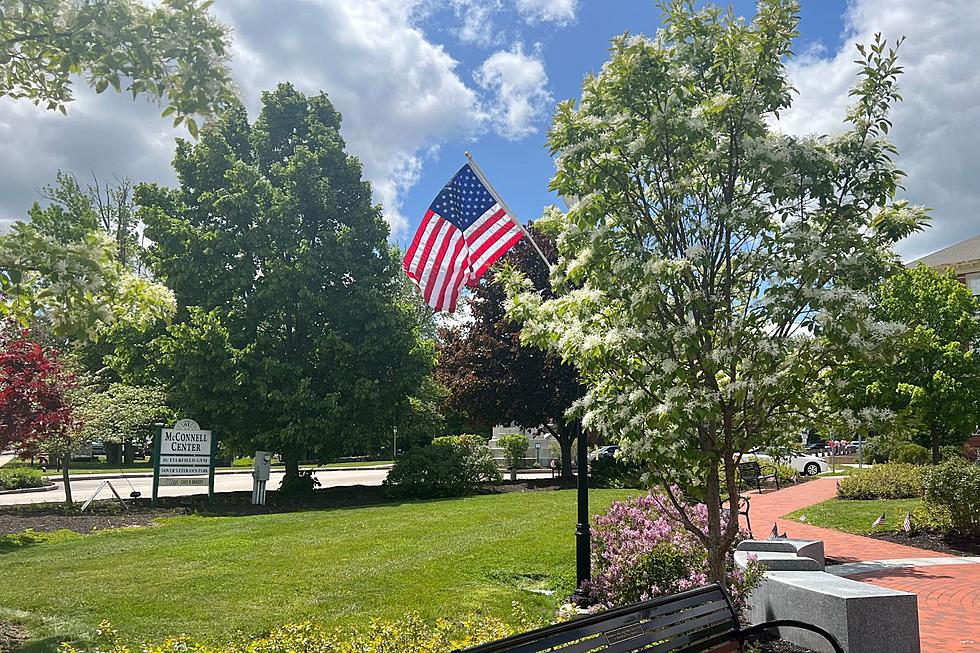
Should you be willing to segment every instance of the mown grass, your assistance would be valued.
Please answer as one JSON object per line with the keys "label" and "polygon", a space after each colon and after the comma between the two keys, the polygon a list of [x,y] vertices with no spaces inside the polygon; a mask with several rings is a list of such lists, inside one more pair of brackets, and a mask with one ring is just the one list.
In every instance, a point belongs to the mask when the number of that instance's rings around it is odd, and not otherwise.
{"label": "mown grass", "polygon": [[[0,548],[9,581],[0,586],[0,616],[27,624],[36,640],[32,650],[50,650],[52,641],[88,639],[101,620],[110,620],[132,643],[184,633],[199,641],[226,641],[237,633],[260,633],[279,623],[310,620],[329,626],[380,618],[397,618],[413,610],[428,618],[482,611],[507,619],[514,600],[547,619],[552,613],[556,599],[531,590],[569,591],[574,584],[574,532],[576,500],[575,491],[539,491],[379,506],[242,517],[182,517],[163,519],[156,527],[106,531],[82,537],[42,538]],[[629,491],[593,490],[591,505],[595,513]]]}
{"label": "mown grass", "polygon": [[[806,515],[806,523],[816,526],[834,529],[854,534],[865,535],[878,531],[897,531],[902,529],[907,511],[911,512],[915,522],[917,513],[921,514],[923,510],[923,501],[918,499],[870,500],[848,500],[834,498],[800,509],[785,516],[786,519],[798,519],[802,516]],[[885,523],[881,526],[872,528],[872,524],[883,512],[885,516]]]}

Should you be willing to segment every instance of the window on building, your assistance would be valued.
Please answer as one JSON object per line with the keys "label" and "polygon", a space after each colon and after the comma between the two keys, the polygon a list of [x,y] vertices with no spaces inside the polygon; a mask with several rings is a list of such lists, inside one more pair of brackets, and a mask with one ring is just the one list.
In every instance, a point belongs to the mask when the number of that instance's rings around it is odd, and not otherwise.
{"label": "window on building", "polygon": [[976,296],[980,296],[980,273],[966,275],[966,284],[972,293]]}

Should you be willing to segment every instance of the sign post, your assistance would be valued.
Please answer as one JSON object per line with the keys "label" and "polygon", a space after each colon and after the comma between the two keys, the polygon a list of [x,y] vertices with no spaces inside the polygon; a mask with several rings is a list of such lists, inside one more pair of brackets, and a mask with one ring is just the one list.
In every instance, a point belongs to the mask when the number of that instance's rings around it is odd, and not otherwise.
{"label": "sign post", "polygon": [[186,487],[191,486],[207,486],[209,504],[214,502],[214,480],[217,442],[210,430],[202,430],[194,420],[181,419],[172,428],[164,428],[162,424],[157,424],[154,445],[154,470],[152,500],[153,507],[157,505],[160,486]]}

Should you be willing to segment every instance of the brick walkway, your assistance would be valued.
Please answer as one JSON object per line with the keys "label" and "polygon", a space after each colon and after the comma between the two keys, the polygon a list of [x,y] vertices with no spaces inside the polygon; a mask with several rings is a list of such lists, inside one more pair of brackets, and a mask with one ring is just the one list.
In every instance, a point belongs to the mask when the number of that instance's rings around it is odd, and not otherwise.
{"label": "brick walkway", "polygon": [[[851,576],[857,580],[917,594],[922,653],[980,653],[980,564],[955,565],[937,564],[926,567],[883,569]],[[822,478],[778,491],[768,491],[763,494],[750,493],[750,514],[754,533],[757,538],[766,538],[774,523],[778,523],[778,529],[793,538],[824,540],[826,556],[844,562],[922,558],[951,558],[944,554],[812,526],[795,520],[783,520],[780,516],[833,497],[836,493],[836,479]]]}

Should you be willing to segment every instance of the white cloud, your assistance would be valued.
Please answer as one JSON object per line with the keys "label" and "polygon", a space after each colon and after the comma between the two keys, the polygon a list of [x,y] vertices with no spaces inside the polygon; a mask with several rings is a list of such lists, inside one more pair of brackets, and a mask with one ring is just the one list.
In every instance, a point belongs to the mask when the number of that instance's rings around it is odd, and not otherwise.
{"label": "white cloud", "polygon": [[577,10],[578,0],[517,0],[517,6],[520,13],[531,22],[552,22],[562,26],[566,25],[574,21]]}
{"label": "white cloud", "polygon": [[811,52],[790,65],[790,76],[799,93],[793,108],[780,121],[780,128],[794,133],[816,133],[840,130],[849,99],[847,95],[857,73],[855,42],[869,43],[877,31],[892,41],[907,35],[898,55],[906,71],[899,80],[904,99],[893,112],[894,127],[890,136],[900,150],[899,167],[909,174],[904,183],[908,200],[934,208],[932,228],[903,242],[900,251],[909,260],[980,232],[980,186],[976,175],[980,138],[980,71],[975,64],[980,58],[980,3],[970,0],[941,0],[929,3],[918,0],[854,0],[849,7],[843,47],[827,58]]}
{"label": "white cloud", "polygon": [[234,27],[234,70],[254,113],[260,91],[287,79],[306,92],[324,90],[343,115],[343,132],[350,151],[362,159],[366,176],[373,181],[376,199],[384,204],[385,215],[396,235],[404,232],[408,222],[400,211],[400,198],[419,178],[424,150],[447,139],[476,133],[485,121],[475,94],[456,74],[456,61],[440,46],[432,43],[412,24],[412,12],[420,5],[418,0],[362,0],[353,3],[334,0],[306,0],[294,2],[287,13],[275,3],[257,3],[250,0],[231,0],[220,4],[221,16]]}
{"label": "white cloud", "polygon": [[516,44],[512,50],[496,52],[486,59],[474,75],[477,82],[483,89],[495,93],[496,99],[488,101],[488,105],[491,109],[491,116],[496,129],[505,138],[518,139],[535,132],[541,119],[546,116],[553,103],[553,99],[547,88],[548,78],[539,50],[533,55],[524,54],[522,44]]}
{"label": "white cloud", "polygon": [[[307,94],[324,90],[344,117],[342,131],[350,152],[360,158],[395,237],[404,235],[409,220],[400,212],[402,197],[418,180],[425,160],[435,156],[441,143],[480,135],[493,128],[513,139],[532,133],[551,99],[544,87],[548,80],[539,56],[526,56],[520,50],[498,53],[485,62],[480,75],[486,87],[461,79],[455,59],[419,29],[435,0],[293,0],[286,12],[279,3],[227,0],[214,4],[214,12],[233,28],[232,71],[252,120],[256,119],[261,91],[271,89],[280,81],[290,81]],[[171,166],[175,137],[188,137],[185,130],[171,128],[157,106],[109,92],[99,97],[80,83],[67,118],[8,98],[0,98],[0,160],[6,163],[0,179],[0,225],[25,216],[40,187],[53,181],[56,169],[70,170],[84,178],[92,171],[105,180],[115,175],[168,184],[176,183]],[[459,7],[463,30],[470,29],[475,40],[482,31],[498,40],[490,15],[514,6],[501,0],[484,0],[485,13],[465,13],[478,5],[472,0],[438,0],[442,7]],[[493,116],[483,109],[500,106]]]}
{"label": "white cloud", "polygon": [[496,32],[496,28],[493,20],[494,14],[502,8],[502,0],[451,0],[454,12],[461,23],[454,31],[461,42],[486,46],[495,42],[499,36]]}

